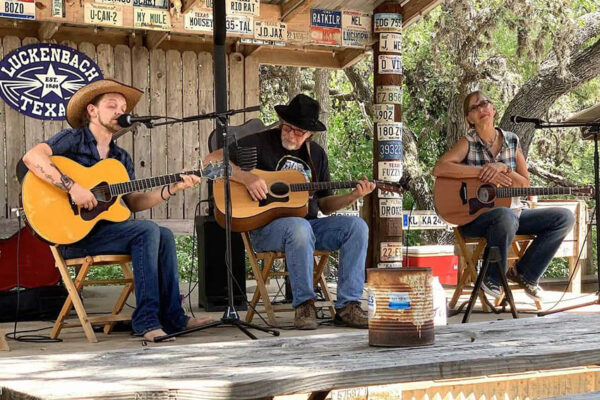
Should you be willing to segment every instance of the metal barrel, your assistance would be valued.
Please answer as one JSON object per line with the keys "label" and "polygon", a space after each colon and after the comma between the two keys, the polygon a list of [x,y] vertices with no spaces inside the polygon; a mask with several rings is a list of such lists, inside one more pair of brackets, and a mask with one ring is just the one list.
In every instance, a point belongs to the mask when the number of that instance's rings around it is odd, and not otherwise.
{"label": "metal barrel", "polygon": [[430,345],[434,343],[433,305],[432,284],[432,268],[410,268],[376,268],[367,270],[367,282],[369,293],[368,301],[369,321],[369,345],[373,346],[396,347],[404,347]]}

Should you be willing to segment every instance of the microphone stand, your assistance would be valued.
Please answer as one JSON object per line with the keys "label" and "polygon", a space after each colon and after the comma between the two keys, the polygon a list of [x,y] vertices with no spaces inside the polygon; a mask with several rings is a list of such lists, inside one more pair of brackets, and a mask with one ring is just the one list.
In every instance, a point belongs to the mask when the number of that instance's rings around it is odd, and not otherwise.
{"label": "microphone stand", "polygon": [[[581,304],[543,312],[537,313],[538,317],[578,308],[593,305],[600,304],[600,216],[598,215],[600,200],[600,193],[599,189],[600,183],[600,158],[598,140],[598,136],[600,133],[600,122],[544,122],[535,124],[536,129],[543,129],[567,127],[572,127],[589,128],[588,135],[583,137],[586,139],[594,138],[594,198],[595,200],[594,211],[596,230],[596,260],[598,268],[598,289],[596,293],[596,300]],[[575,268],[579,268],[578,264]]]}
{"label": "microphone stand", "polygon": [[183,335],[208,328],[225,325],[234,326],[239,329],[251,339],[258,339],[247,328],[255,329],[275,336],[279,336],[280,332],[276,330],[259,326],[240,320],[239,316],[234,305],[233,280],[231,244],[231,202],[229,156],[229,145],[233,135],[229,133],[228,128],[229,116],[239,113],[256,111],[261,107],[256,106],[241,109],[231,110],[187,117],[167,121],[158,123],[148,122],[146,124],[149,128],[177,123],[190,122],[208,119],[216,119],[218,130],[222,133],[223,139],[223,155],[225,199],[226,243],[225,260],[227,268],[227,283],[228,305],[223,315],[219,321],[212,322],[196,327],[161,336],[155,338],[153,342],[161,342],[170,338]]}

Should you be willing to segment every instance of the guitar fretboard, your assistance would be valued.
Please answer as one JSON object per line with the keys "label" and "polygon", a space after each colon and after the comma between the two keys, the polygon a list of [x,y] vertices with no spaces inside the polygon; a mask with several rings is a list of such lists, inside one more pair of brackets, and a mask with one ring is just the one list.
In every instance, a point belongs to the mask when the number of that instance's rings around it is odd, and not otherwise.
{"label": "guitar fretboard", "polygon": [[[180,173],[171,174],[135,180],[114,184],[110,184],[109,187],[111,196],[123,195],[134,192],[146,190],[155,187],[182,181]],[[185,174],[193,174],[202,177],[202,172],[198,170],[186,171]]]}
{"label": "guitar fretboard", "polygon": [[330,189],[337,189],[352,188],[356,186],[357,182],[355,181],[339,181],[335,182],[318,182],[296,183],[290,185],[290,190],[294,192],[299,191],[314,191]]}
{"label": "guitar fretboard", "polygon": [[536,187],[518,188],[502,187],[496,189],[496,197],[506,198],[509,197],[532,196],[539,195],[551,195],[568,194],[572,194],[572,188],[568,187]]}

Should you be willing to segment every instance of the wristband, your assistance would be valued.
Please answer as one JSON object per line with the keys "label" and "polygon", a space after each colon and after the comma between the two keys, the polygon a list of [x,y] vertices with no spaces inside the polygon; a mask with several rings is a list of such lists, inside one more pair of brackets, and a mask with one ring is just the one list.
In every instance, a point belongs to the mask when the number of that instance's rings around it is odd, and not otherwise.
{"label": "wristband", "polygon": [[170,188],[170,184],[165,186],[167,187],[167,191],[168,192],[170,196],[176,196],[176,193],[171,193]]}
{"label": "wristband", "polygon": [[160,194],[162,199],[165,201],[168,199],[164,197],[164,192],[165,188],[168,188],[168,185],[166,185],[162,187],[161,190]]}

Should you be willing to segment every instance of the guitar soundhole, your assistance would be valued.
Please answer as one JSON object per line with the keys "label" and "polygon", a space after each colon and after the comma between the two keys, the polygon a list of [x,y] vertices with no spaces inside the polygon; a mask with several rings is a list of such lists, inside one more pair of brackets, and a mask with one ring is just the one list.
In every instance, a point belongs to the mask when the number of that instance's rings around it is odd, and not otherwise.
{"label": "guitar soundhole", "polygon": [[495,191],[493,186],[488,184],[484,185],[482,185],[478,188],[477,193],[477,197],[480,202],[484,203],[488,203],[492,202],[495,198]]}
{"label": "guitar soundhole", "polygon": [[275,182],[271,184],[270,188],[270,192],[272,196],[276,197],[280,197],[287,196],[289,192],[289,187],[286,183],[282,182]]}

